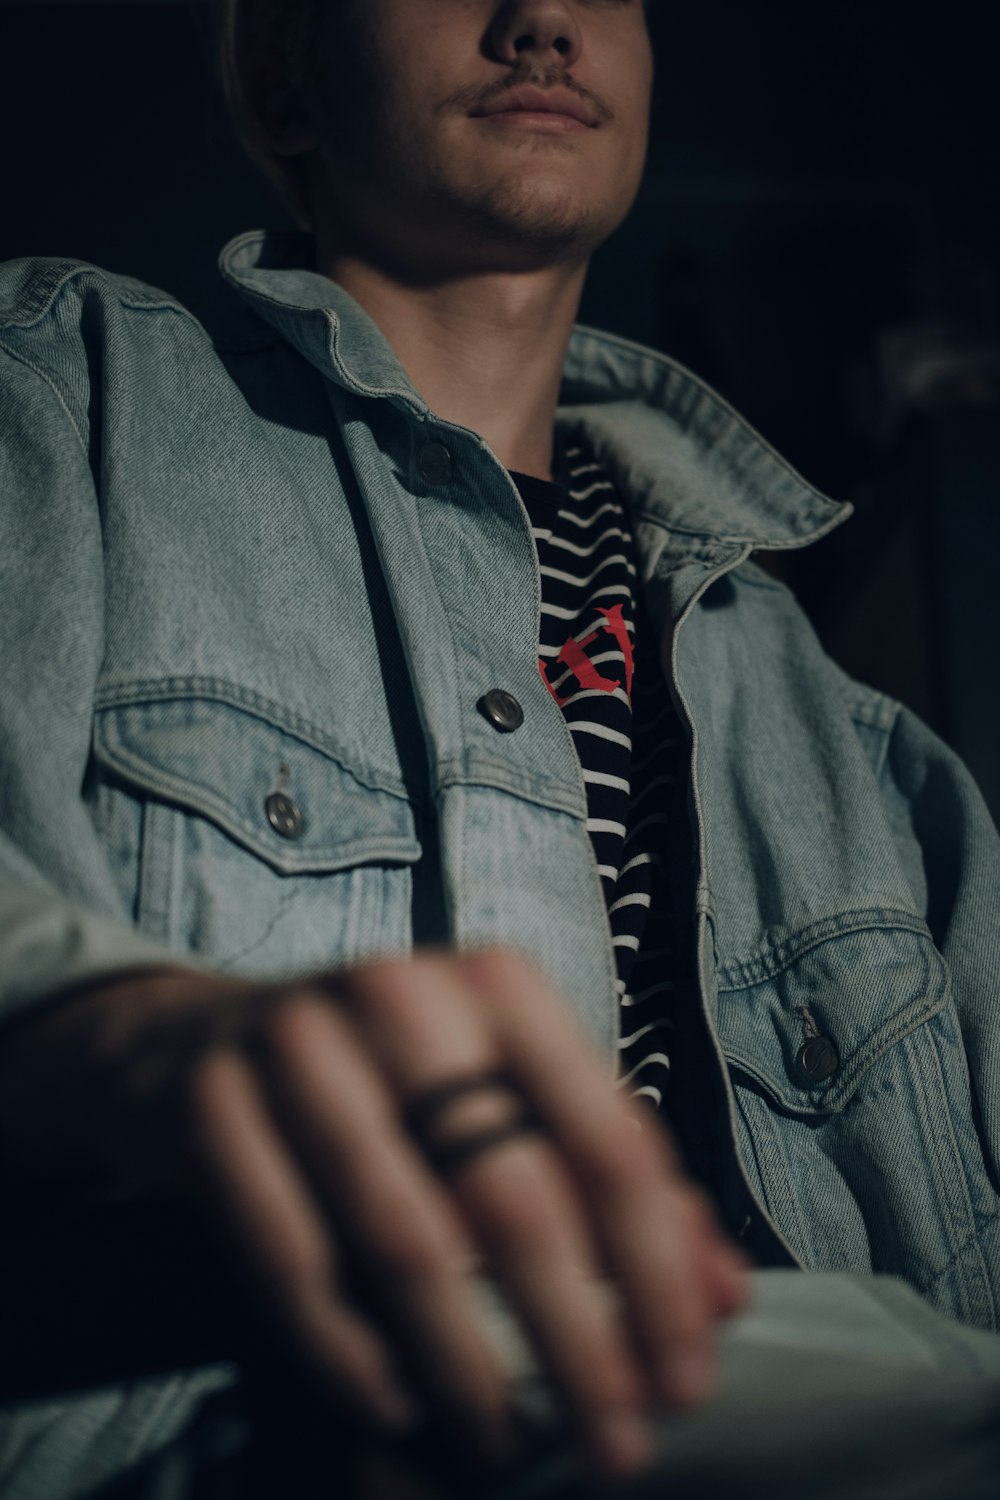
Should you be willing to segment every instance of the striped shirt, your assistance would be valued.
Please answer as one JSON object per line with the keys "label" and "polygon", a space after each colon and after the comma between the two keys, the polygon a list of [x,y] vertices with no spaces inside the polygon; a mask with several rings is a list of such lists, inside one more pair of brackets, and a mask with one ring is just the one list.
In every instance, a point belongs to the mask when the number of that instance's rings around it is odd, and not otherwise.
{"label": "striped shirt", "polygon": [[653,632],[639,603],[635,551],[627,512],[606,471],[577,443],[557,455],[558,483],[512,473],[530,519],[538,557],[542,589],[538,666],[572,733],[586,788],[589,832],[606,899],[616,963],[621,1020],[619,1077],[621,1086],[667,1111],[679,935],[671,896],[678,871],[688,870],[685,740],[665,684]]}

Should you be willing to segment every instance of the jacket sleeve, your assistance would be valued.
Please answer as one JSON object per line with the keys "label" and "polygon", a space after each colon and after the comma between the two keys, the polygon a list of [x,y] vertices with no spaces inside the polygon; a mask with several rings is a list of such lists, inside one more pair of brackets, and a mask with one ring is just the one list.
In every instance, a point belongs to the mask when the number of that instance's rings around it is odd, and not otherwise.
{"label": "jacket sleeve", "polygon": [[995,1186],[1000,1192],[1000,837],[980,792],[960,758],[909,710],[900,708],[891,732],[882,774],[884,795],[902,860],[915,897],[949,969],[970,1072],[977,1126]]}
{"label": "jacket sleeve", "polygon": [[85,436],[51,375],[26,353],[16,353],[0,334],[0,1022],[50,996],[100,974],[178,960],[137,932],[118,895],[108,859],[90,816],[86,796],[94,688],[102,657],[104,599],[100,510]]}

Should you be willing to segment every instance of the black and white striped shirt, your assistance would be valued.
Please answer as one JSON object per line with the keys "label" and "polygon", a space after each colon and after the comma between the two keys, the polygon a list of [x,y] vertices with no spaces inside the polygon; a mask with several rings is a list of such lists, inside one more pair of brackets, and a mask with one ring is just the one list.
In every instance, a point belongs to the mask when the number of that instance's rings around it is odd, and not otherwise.
{"label": "black and white striped shirt", "polygon": [[653,634],[639,605],[635,556],[628,514],[607,473],[580,445],[573,445],[557,456],[558,483],[512,473],[531,520],[542,581],[539,664],[544,680],[565,715],[579,756],[587,792],[588,830],[603,883],[615,951],[621,1015],[620,1085],[667,1110],[678,944],[672,863],[684,867],[689,842],[684,804],[686,757],[682,731],[666,688]]}

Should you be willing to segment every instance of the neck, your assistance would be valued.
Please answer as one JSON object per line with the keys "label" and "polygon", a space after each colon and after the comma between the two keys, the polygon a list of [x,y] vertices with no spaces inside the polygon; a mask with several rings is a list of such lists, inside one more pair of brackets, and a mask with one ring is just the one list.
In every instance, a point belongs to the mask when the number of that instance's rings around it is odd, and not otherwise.
{"label": "neck", "polygon": [[402,285],[383,269],[348,253],[331,251],[319,240],[316,268],[347,290],[377,324],[415,388],[438,418],[469,428],[481,436],[506,468],[545,479],[552,479],[553,433],[563,366],[586,275],[586,264],[557,266],[524,273],[470,272],[432,284]]}

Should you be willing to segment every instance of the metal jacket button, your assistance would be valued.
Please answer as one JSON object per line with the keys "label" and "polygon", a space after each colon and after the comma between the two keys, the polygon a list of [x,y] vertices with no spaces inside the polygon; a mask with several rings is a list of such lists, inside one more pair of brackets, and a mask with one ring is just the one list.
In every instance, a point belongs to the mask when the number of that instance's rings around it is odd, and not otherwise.
{"label": "metal jacket button", "polygon": [[511,694],[501,689],[495,688],[488,691],[481,699],[478,706],[491,724],[500,732],[506,733],[513,732],[521,726],[524,720],[524,712],[518,700]]}
{"label": "metal jacket button", "polygon": [[838,1050],[834,1043],[828,1036],[816,1035],[808,1038],[799,1048],[796,1055],[796,1067],[802,1081],[809,1087],[827,1081],[837,1072],[840,1062]]}
{"label": "metal jacket button", "polygon": [[275,792],[267,797],[264,806],[268,821],[273,830],[283,838],[291,840],[299,838],[304,830],[304,822],[301,812],[293,800],[283,793]]}
{"label": "metal jacket button", "polygon": [[417,470],[420,477],[425,483],[435,486],[446,483],[451,477],[453,469],[452,457],[447,447],[438,442],[430,442],[420,449],[417,458]]}

